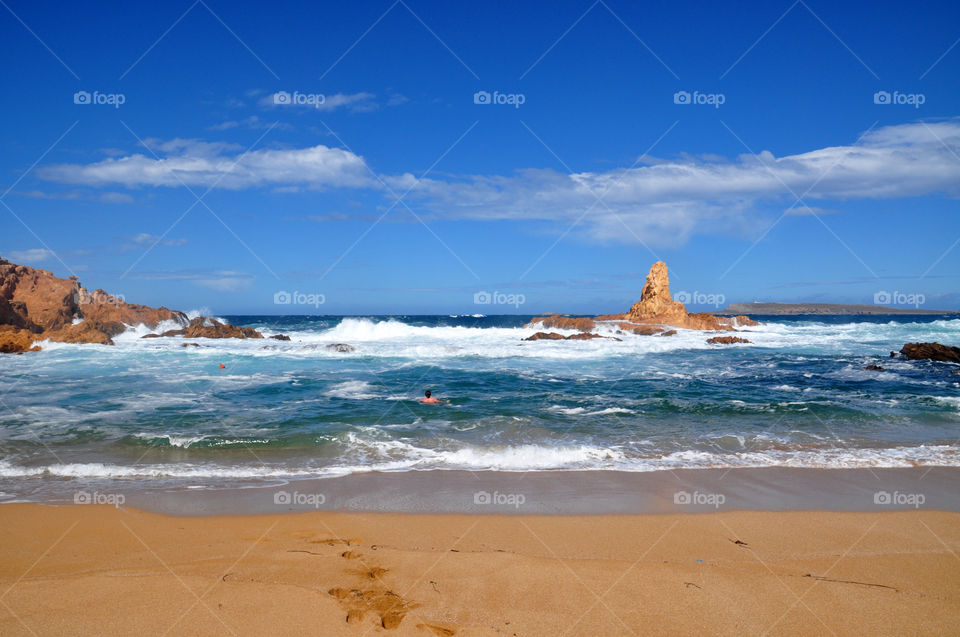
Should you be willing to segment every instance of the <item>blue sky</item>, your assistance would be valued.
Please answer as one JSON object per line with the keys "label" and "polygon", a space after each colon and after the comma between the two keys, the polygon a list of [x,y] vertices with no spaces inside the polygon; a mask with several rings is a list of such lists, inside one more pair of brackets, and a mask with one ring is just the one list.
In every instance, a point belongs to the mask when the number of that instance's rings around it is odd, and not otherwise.
{"label": "blue sky", "polygon": [[[670,266],[673,291],[698,310],[736,301],[884,302],[933,308],[960,308],[960,219],[957,199],[960,168],[960,6],[956,2],[843,4],[815,2],[697,3],[556,2],[435,3],[415,0],[291,6],[209,0],[138,5],[78,2],[65,6],[9,0],[0,11],[4,99],[0,255],[124,295],[129,301],[222,313],[510,313],[623,311],[638,298],[649,264],[661,258]],[[475,304],[478,292],[489,292],[497,304]],[[276,304],[279,291],[301,303]]]}

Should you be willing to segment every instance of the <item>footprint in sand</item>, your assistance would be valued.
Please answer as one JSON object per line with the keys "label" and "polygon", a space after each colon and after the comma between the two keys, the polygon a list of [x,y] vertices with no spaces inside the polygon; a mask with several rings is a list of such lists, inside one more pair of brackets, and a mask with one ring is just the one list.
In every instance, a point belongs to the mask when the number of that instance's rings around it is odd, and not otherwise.
{"label": "footprint in sand", "polygon": [[457,632],[453,629],[438,625],[422,623],[416,625],[417,628],[431,633],[440,637],[452,637]]}
{"label": "footprint in sand", "polygon": [[376,588],[364,590],[356,588],[347,589],[339,587],[328,590],[329,594],[339,600],[347,609],[346,623],[354,623],[362,621],[364,616],[368,612],[374,612],[379,617],[382,627],[389,630],[397,628],[410,610],[418,606],[415,602],[406,600],[390,590]]}

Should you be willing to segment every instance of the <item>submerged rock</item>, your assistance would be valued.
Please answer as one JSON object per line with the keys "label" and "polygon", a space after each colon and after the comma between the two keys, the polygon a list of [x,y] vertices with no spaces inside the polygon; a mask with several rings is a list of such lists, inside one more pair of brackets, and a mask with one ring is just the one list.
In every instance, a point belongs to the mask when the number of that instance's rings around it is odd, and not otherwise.
{"label": "submerged rock", "polygon": [[354,347],[348,344],[340,343],[336,343],[334,344],[326,344],[326,349],[335,351],[341,353],[347,353],[352,352],[356,349]]}
{"label": "submerged rock", "polygon": [[960,348],[952,346],[944,345],[936,342],[918,343],[906,343],[900,351],[900,353],[910,360],[929,360],[945,362],[960,363]]}
{"label": "submerged rock", "polygon": [[522,340],[526,341],[547,340],[563,340],[566,338],[564,336],[558,333],[552,332],[536,332],[536,333]]}
{"label": "submerged rock", "polygon": [[275,340],[284,341],[289,341],[292,339],[288,336],[283,334],[278,334],[268,337]]}
{"label": "submerged rock", "polygon": [[881,366],[872,364],[864,367],[865,370],[874,371],[885,371],[885,368]]}
{"label": "submerged rock", "polygon": [[707,343],[714,344],[729,344],[748,343],[752,343],[748,339],[740,337],[730,336],[719,336],[707,339]]}

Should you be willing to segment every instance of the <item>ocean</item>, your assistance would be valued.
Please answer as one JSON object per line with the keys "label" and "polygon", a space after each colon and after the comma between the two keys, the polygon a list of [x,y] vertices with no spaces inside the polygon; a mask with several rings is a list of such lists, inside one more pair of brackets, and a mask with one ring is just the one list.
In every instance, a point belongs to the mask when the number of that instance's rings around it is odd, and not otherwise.
{"label": "ocean", "polygon": [[[274,485],[301,478],[325,478],[365,472],[444,470],[527,472],[612,470],[638,472],[704,468],[779,467],[844,468],[960,466],[960,376],[955,365],[887,357],[910,341],[960,342],[960,319],[947,316],[757,316],[760,325],[743,329],[751,344],[708,346],[709,333],[680,330],[670,337],[606,333],[622,340],[522,341],[536,330],[522,327],[531,316],[224,316],[231,323],[290,336],[291,340],[142,339],[143,326],[117,337],[115,346],[45,343],[43,352],[0,357],[0,501],[52,500],[81,489],[196,489]],[[444,403],[431,406],[417,402],[427,388]],[[347,353],[326,346],[340,343],[353,347]],[[870,363],[883,366],[883,371],[864,370]]]}

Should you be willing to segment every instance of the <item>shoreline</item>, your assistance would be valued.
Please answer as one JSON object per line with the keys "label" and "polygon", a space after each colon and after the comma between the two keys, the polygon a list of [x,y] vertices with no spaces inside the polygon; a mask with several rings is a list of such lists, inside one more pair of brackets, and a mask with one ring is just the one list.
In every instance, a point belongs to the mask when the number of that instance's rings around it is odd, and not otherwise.
{"label": "shoreline", "polygon": [[13,504],[0,508],[0,521],[9,539],[0,545],[0,579],[5,590],[0,625],[3,635],[58,634],[275,634],[467,636],[492,635],[666,635],[947,634],[960,624],[960,573],[954,561],[960,548],[960,513],[921,510],[877,512],[765,512],[735,511],[695,514],[617,515],[477,515],[308,512],[255,515],[169,516],[126,507]]}
{"label": "shoreline", "polygon": [[173,487],[151,488],[149,480],[137,481],[137,485],[79,483],[61,486],[61,496],[42,499],[38,504],[116,503],[162,514],[193,516],[267,514],[311,511],[447,514],[558,515],[675,514],[726,511],[796,511],[877,512],[915,509],[960,512],[960,467],[937,467],[833,469],[776,467],[719,469],[681,469],[647,472],[597,471],[556,471],[522,472],[445,470],[357,473],[339,477],[286,480],[273,483],[215,488]]}

